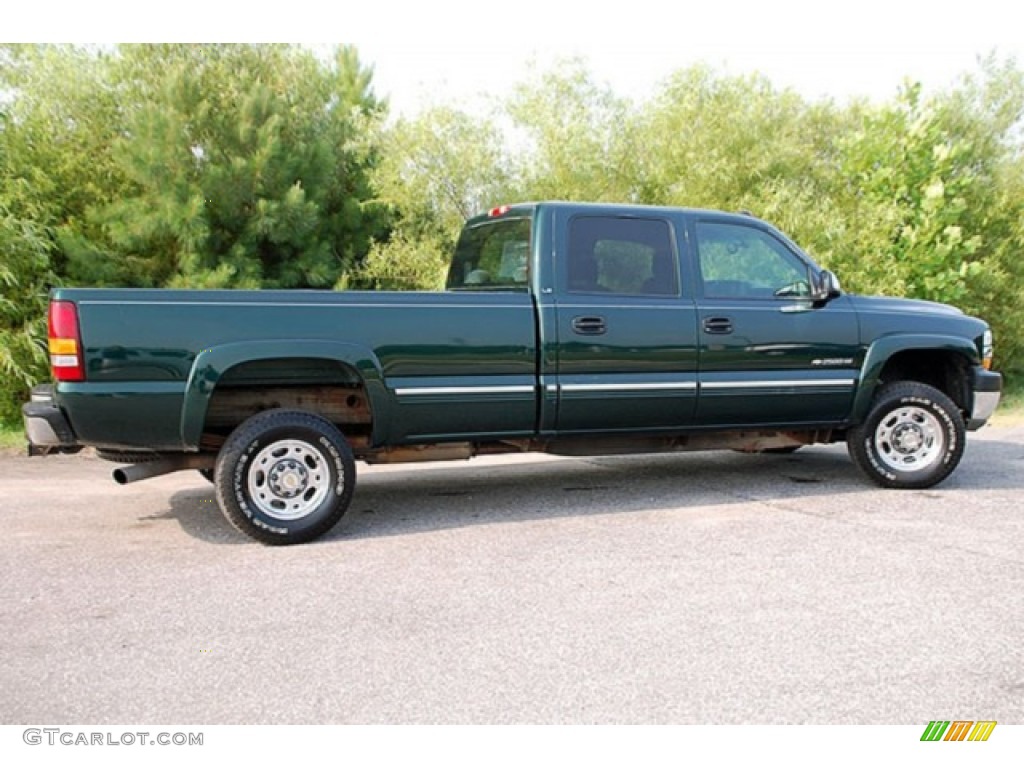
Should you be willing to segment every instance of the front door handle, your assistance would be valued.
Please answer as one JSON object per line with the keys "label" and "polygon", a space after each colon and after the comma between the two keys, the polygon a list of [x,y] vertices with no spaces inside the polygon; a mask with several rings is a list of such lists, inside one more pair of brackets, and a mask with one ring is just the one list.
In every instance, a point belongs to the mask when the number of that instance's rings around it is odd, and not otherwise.
{"label": "front door handle", "polygon": [[733,332],[733,324],[731,318],[725,317],[710,317],[703,320],[703,328],[706,333],[711,334],[728,334]]}
{"label": "front door handle", "polygon": [[603,335],[607,330],[606,322],[604,317],[596,316],[579,316],[572,319],[572,328],[577,334],[586,335]]}

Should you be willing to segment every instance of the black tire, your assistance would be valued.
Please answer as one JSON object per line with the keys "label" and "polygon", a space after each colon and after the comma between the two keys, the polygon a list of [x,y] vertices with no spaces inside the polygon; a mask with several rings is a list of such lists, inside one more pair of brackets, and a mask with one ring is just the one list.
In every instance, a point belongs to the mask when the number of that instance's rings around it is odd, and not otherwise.
{"label": "black tire", "polygon": [[282,545],[306,542],[321,536],[339,521],[350,503],[356,480],[354,457],[350,447],[338,428],[320,416],[304,411],[275,409],[258,413],[244,422],[228,437],[219,454],[215,472],[216,497],[221,510],[232,525],[245,534],[265,544]]}
{"label": "black tire", "polygon": [[908,489],[928,488],[942,481],[957,467],[964,451],[966,432],[961,412],[948,396],[931,386],[914,381],[902,381],[886,385],[879,391],[864,423],[850,429],[847,436],[848,451],[856,464],[871,480],[882,487]]}

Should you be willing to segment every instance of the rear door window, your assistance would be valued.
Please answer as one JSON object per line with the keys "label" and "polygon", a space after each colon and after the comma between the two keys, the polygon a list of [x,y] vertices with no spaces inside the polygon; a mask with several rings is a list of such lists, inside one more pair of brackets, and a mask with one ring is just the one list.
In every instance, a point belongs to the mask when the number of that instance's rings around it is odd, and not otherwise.
{"label": "rear door window", "polygon": [[569,226],[566,288],[568,293],[663,297],[679,296],[679,275],[670,226],[666,220],[639,218],[623,218],[603,216],[580,216],[572,219]]}

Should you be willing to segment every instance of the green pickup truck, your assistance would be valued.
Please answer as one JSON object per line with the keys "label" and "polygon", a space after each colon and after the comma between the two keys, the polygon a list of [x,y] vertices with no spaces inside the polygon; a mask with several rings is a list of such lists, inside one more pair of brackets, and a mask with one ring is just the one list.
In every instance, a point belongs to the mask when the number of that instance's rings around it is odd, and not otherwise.
{"label": "green pickup truck", "polygon": [[480,454],[535,451],[572,455],[717,449],[787,452],[812,443],[846,441],[855,464],[874,482],[892,488],[926,488],[943,480],[962,459],[966,431],[981,428],[998,404],[1003,378],[990,370],[993,337],[986,323],[951,307],[929,302],[850,295],[786,236],[752,215],[688,209],[551,202],[502,206],[467,222],[457,244],[444,293],[55,289],[49,310],[49,346],[55,384],[37,387],[23,410],[30,453],[69,452],[93,445],[101,456],[123,464],[113,474],[121,484],[181,469],[198,469],[214,482],[220,509],[237,528],[265,544],[308,542],[331,528],[342,517],[354,491],[356,459],[372,463],[464,459]]}

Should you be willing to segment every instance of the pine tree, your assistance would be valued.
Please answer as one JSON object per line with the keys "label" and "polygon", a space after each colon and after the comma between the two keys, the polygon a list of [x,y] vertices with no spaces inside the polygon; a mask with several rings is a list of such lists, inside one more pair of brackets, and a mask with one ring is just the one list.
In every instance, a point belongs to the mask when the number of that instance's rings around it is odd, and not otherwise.
{"label": "pine tree", "polygon": [[[372,206],[367,176],[374,159],[372,144],[363,134],[372,133],[384,107],[373,98],[369,74],[351,49],[339,49],[331,62],[323,62],[307,50],[286,46],[164,45],[123,47],[114,70],[120,89],[130,97],[123,134],[112,146],[114,161],[129,183],[129,191],[119,199],[92,209],[89,221],[103,232],[102,238],[67,240],[70,279],[95,278],[114,284],[183,287],[224,287],[329,288],[366,256],[371,238],[385,224]],[[97,274],[96,264],[106,262],[113,268],[109,274]]]}

